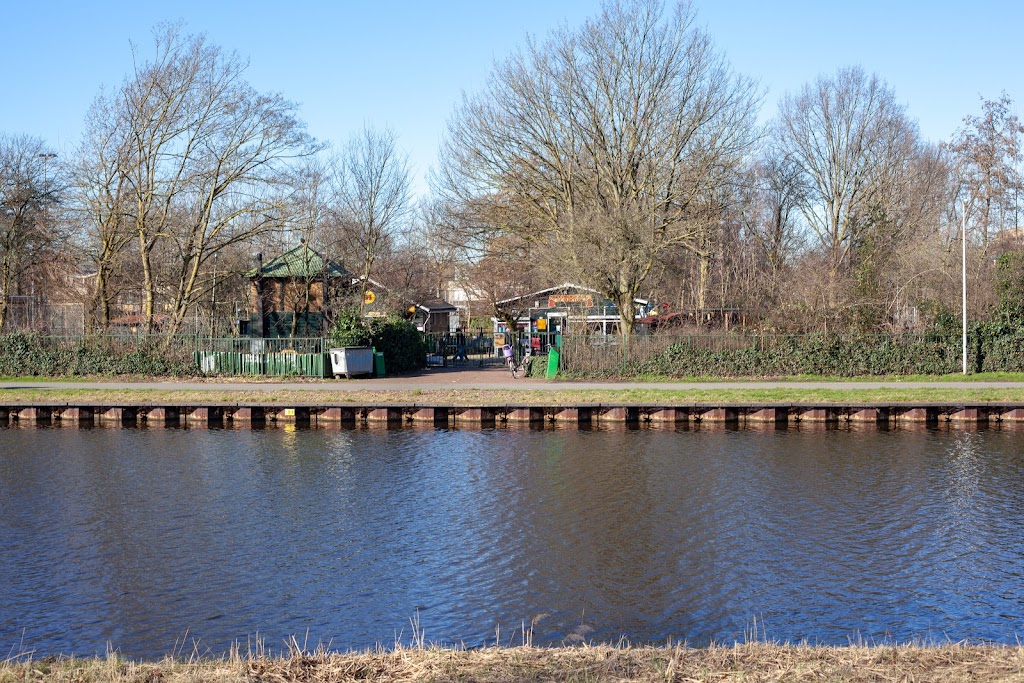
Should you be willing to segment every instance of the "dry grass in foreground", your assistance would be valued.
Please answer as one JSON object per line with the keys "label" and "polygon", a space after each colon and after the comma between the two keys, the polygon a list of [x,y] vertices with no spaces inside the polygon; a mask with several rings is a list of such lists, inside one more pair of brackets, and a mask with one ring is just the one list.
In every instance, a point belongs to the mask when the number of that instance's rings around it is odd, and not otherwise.
{"label": "dry grass in foreground", "polygon": [[555,648],[516,647],[467,650],[431,648],[397,648],[393,650],[344,654],[297,652],[288,657],[232,656],[217,660],[168,660],[152,663],[135,663],[112,655],[104,659],[18,659],[0,663],[0,683],[332,683],[348,681],[423,681],[450,682],[574,681],[585,682],[622,681],[784,681],[788,682],[827,681],[861,682],[872,681],[1024,681],[1024,647],[966,645],[962,644],[828,647],[753,643],[697,649],[637,647],[586,646]]}

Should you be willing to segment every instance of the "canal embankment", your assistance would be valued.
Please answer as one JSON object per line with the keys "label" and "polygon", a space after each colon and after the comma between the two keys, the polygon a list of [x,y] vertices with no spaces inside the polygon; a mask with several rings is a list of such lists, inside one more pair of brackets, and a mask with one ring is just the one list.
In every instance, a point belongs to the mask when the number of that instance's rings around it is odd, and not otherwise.
{"label": "canal embankment", "polygon": [[0,683],[269,683],[323,683],[340,681],[439,682],[483,681],[493,683],[528,681],[694,681],[823,682],[928,681],[935,683],[974,681],[1018,681],[1024,679],[1024,647],[965,644],[852,646],[838,647],[760,643],[746,643],[694,649],[686,647],[579,646],[554,648],[518,647],[491,647],[473,650],[409,647],[346,654],[299,651],[284,657],[234,655],[209,661],[198,657],[179,657],[150,662],[129,661],[114,654],[98,659],[52,658],[12,658],[0,661]]}
{"label": "canal embankment", "polygon": [[414,402],[403,403],[339,402],[315,403],[292,401],[266,402],[217,402],[211,401],[135,402],[123,400],[102,402],[54,401],[0,402],[0,425],[249,427],[266,425],[333,426],[378,425],[395,426],[410,425],[480,427],[512,425],[588,427],[602,425],[811,425],[872,425],[880,427],[938,424],[969,426],[998,424],[1024,425],[1024,402],[859,403],[829,404],[815,402],[804,404],[758,402],[741,404],[717,402],[707,403],[576,403],[568,405],[535,404],[522,401],[504,404],[458,403],[437,404]]}
{"label": "canal embankment", "polygon": [[886,425],[944,423],[957,425],[1024,424],[1024,383],[1013,381],[961,382],[826,381],[746,382],[555,382],[511,380],[506,373],[491,370],[348,382],[147,382],[11,380],[0,382],[0,424],[246,426],[256,424],[342,425],[347,424],[501,425],[510,424],[596,425],[601,424],[845,424]]}

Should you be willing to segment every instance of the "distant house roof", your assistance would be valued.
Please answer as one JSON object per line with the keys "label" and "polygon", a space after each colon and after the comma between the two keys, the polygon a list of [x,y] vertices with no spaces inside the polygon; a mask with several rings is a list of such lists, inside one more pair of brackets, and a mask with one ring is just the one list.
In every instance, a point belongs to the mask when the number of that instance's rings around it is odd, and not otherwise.
{"label": "distant house roof", "polygon": [[562,284],[530,293],[512,297],[499,301],[496,303],[500,305],[522,300],[526,300],[567,289],[571,289],[590,292],[597,293],[597,290],[588,287],[567,282]]}
{"label": "distant house roof", "polygon": [[252,270],[247,273],[247,277],[282,278],[341,277],[351,276],[342,265],[328,259],[324,259],[315,249],[303,244],[301,244],[266,263],[261,268]]}
{"label": "distant house roof", "polygon": [[[498,306],[521,300],[528,301],[532,299],[538,299],[551,294],[562,292],[566,290],[573,290],[583,292],[587,292],[601,296],[600,292],[594,288],[567,282],[562,284],[530,293],[508,298],[497,302]],[[649,301],[645,299],[635,298],[634,302],[641,305],[646,305]]]}
{"label": "distant house roof", "polygon": [[438,298],[427,298],[416,303],[417,307],[429,313],[440,312],[454,312],[458,309],[448,302]]}

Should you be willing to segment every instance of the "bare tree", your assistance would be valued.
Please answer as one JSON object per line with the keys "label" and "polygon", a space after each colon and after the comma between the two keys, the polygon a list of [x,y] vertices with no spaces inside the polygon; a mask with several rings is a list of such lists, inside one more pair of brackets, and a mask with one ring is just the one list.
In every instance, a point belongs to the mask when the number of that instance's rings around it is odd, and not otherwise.
{"label": "bare tree", "polygon": [[[0,330],[7,323],[10,297],[20,293],[26,276],[31,276],[33,270],[50,260],[45,256],[56,247],[56,236],[48,210],[58,199],[57,184],[54,179],[58,170],[52,160],[57,156],[40,139],[27,136],[0,136]],[[52,161],[48,175],[47,161]]]}
{"label": "bare tree", "polygon": [[[137,243],[143,278],[144,308],[147,329],[152,331],[158,287],[168,303],[171,313],[167,331],[176,331],[187,312],[211,287],[207,263],[219,251],[269,229],[282,228],[287,184],[282,169],[289,161],[313,153],[316,148],[295,116],[295,105],[274,94],[258,94],[243,78],[246,62],[206,42],[204,36],[185,36],[179,25],[157,28],[153,61],[140,63],[112,98],[101,95],[94,110],[104,117],[95,127],[116,132],[115,139],[123,141],[123,148],[107,161],[117,165],[130,206],[126,217]],[[167,280],[159,284],[153,256],[159,245],[169,258],[162,263]]]}
{"label": "bare tree", "polygon": [[527,314],[530,304],[525,295],[540,289],[540,259],[533,253],[531,243],[511,234],[496,236],[488,246],[482,257],[475,259],[469,269],[469,277],[486,302],[495,318],[505,323],[508,330],[514,331],[522,317]]}
{"label": "bare tree", "polygon": [[336,197],[334,201],[337,208],[336,224],[339,229],[339,238],[349,242],[349,250],[358,260],[358,274],[364,298],[377,260],[393,245],[396,238],[406,227],[411,211],[410,171],[407,157],[398,149],[396,134],[386,129],[381,131],[367,127],[347,142],[336,161]]}
{"label": "bare tree", "polygon": [[109,109],[113,103],[109,98],[100,97],[93,104],[86,121],[86,132],[76,158],[74,173],[75,204],[84,232],[84,253],[95,269],[91,307],[87,320],[87,328],[107,329],[111,318],[111,309],[117,290],[114,282],[120,260],[135,236],[129,224],[131,215],[130,198],[125,171],[130,162],[128,155],[129,149],[123,129],[114,124],[118,116]]}
{"label": "bare tree", "polygon": [[308,323],[311,308],[318,305],[326,323],[329,296],[328,285],[328,259],[323,257],[321,240],[330,223],[330,208],[329,201],[331,174],[329,167],[318,158],[309,158],[292,172],[290,183],[292,188],[286,213],[290,218],[290,232],[299,238],[301,249],[296,260],[299,266],[298,272],[292,274],[292,285],[283,289],[282,296],[285,300],[285,309],[293,312],[290,330],[290,337],[297,336],[300,318]]}
{"label": "bare tree", "polygon": [[957,199],[968,204],[974,216],[975,229],[980,233],[983,246],[987,247],[992,226],[998,216],[1013,215],[1013,228],[1017,227],[1017,196],[1024,187],[1019,168],[1021,160],[1021,139],[1024,134],[1024,126],[1012,112],[1013,100],[1004,92],[998,100],[982,100],[982,116],[967,115],[964,119],[964,124],[948,147],[953,153],[959,187]]}
{"label": "bare tree", "polygon": [[820,76],[814,84],[805,86],[799,94],[787,96],[781,104],[777,130],[779,144],[787,159],[796,165],[804,188],[802,213],[827,256],[833,282],[871,225],[868,214],[916,150],[918,133],[891,91],[876,75],[869,76],[859,67],[840,69],[834,77]]}
{"label": "bare tree", "polygon": [[737,212],[745,233],[754,239],[760,259],[763,264],[766,278],[768,300],[777,297],[781,276],[788,260],[793,256],[800,243],[796,227],[796,215],[802,199],[799,169],[795,163],[777,148],[769,148],[748,170],[740,187]]}
{"label": "bare tree", "polygon": [[510,233],[533,245],[532,253],[550,255],[562,272],[602,292],[619,306],[622,334],[628,335],[634,324],[635,300],[659,257],[679,244],[691,244],[707,225],[718,220],[712,196],[716,187],[730,180],[752,140],[758,95],[751,81],[734,75],[705,33],[694,26],[694,13],[688,2],[675,3],[667,12],[659,0],[627,0],[605,3],[600,14],[576,30],[562,29],[542,43],[530,40],[523,51],[496,67],[483,93],[466,98],[453,117],[443,149],[442,167],[433,184],[443,195],[480,218],[467,222],[485,233]]}
{"label": "bare tree", "polygon": [[420,206],[410,241],[424,254],[433,278],[432,295],[439,296],[453,283],[464,288],[470,286],[464,276],[464,267],[468,260],[467,250],[459,239],[460,231],[454,228],[454,224],[458,219],[456,212],[443,202],[435,199],[424,201]]}

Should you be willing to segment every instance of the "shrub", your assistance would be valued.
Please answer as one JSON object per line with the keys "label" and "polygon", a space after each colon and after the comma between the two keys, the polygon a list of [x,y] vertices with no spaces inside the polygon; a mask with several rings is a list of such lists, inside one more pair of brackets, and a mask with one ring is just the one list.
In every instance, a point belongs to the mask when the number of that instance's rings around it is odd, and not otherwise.
{"label": "shrub", "polygon": [[531,357],[527,370],[526,377],[543,379],[545,377],[548,361],[548,355],[544,354],[545,355],[536,355]]}
{"label": "shrub", "polygon": [[412,323],[397,317],[366,319],[361,318],[357,311],[349,310],[338,316],[329,334],[331,346],[372,346],[384,354],[385,365],[388,373],[401,373],[423,368],[426,363],[426,347],[422,335]]}
{"label": "shrub", "polygon": [[[847,337],[818,335],[770,338],[768,342],[756,337],[735,348],[708,349],[682,340],[647,358],[637,356],[624,358],[615,366],[576,375],[627,377],[645,375],[672,377],[694,376],[759,377],[802,375],[866,376],[923,374],[928,375],[954,373],[960,369],[960,345],[947,338],[931,338],[927,335],[903,337],[897,336]],[[1012,369],[1017,362],[1024,369],[1024,357],[1011,351],[1017,344],[1012,337],[999,337],[999,343],[990,340],[974,348],[970,360],[981,370]]]}
{"label": "shrub", "polygon": [[108,375],[187,376],[196,374],[196,369],[187,351],[177,347],[163,348],[155,342],[115,342],[85,337],[73,340],[57,340],[30,333],[14,333],[0,337],[0,376],[63,376]]}

